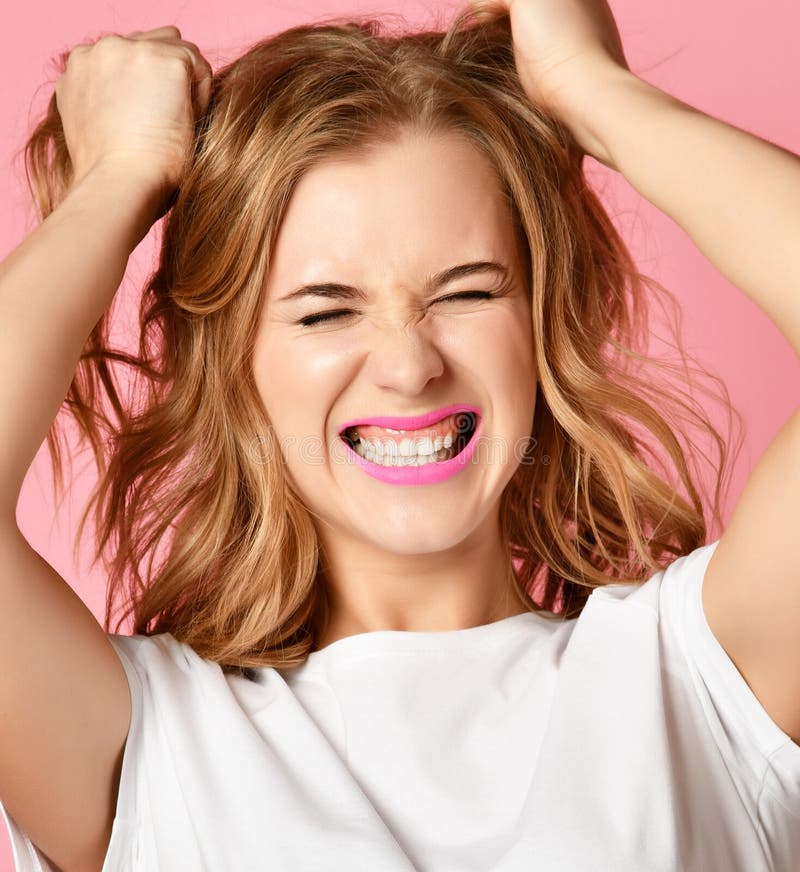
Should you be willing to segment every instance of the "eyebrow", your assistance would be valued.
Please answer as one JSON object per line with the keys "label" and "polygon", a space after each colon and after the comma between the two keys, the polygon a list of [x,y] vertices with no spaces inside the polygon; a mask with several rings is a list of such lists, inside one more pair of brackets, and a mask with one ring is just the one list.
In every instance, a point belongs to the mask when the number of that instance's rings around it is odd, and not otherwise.
{"label": "eyebrow", "polygon": [[[484,272],[492,272],[505,279],[510,275],[507,267],[494,261],[477,261],[453,266],[428,277],[424,285],[424,292],[427,296],[440,287],[461,278]],[[280,302],[291,301],[307,296],[329,299],[366,299],[366,295],[362,289],[357,287],[338,283],[326,282],[302,285],[280,299]]]}

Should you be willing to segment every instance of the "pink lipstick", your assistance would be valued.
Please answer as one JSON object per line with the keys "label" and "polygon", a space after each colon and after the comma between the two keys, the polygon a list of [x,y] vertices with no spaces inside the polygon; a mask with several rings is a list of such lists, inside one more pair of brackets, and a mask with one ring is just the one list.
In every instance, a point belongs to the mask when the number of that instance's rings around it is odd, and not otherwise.
{"label": "pink lipstick", "polygon": [[343,424],[338,431],[340,435],[351,427],[362,425],[370,425],[401,430],[415,430],[430,426],[437,423],[447,417],[462,411],[470,412],[480,417],[480,411],[476,406],[456,404],[444,407],[425,414],[410,417],[384,416],[354,419]]}
{"label": "pink lipstick", "polygon": [[[422,415],[405,417],[385,416],[353,419],[340,427],[339,434],[345,446],[348,458],[372,477],[383,482],[402,485],[414,485],[438,483],[449,478],[462,470],[471,459],[482,428],[480,409],[474,406],[460,404],[445,407]],[[392,440],[392,434],[385,434],[392,441],[402,437],[415,438],[432,436],[436,425],[453,415],[458,434],[453,444],[456,455],[447,460],[433,461],[422,465],[402,466],[386,465],[369,460],[354,450],[354,442],[348,431],[352,428],[386,428],[408,431]]]}

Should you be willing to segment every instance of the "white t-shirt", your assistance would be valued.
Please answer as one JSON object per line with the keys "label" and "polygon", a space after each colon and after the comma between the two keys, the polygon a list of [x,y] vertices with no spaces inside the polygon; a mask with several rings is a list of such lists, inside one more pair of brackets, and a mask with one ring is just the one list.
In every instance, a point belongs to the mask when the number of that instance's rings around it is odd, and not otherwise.
{"label": "white t-shirt", "polygon": [[[373,631],[337,640],[293,670],[257,669],[257,681],[225,674],[167,633],[149,637],[108,635],[126,670],[132,694],[132,722],[124,756],[116,819],[103,872],[363,872],[763,872],[800,871],[800,748],[772,721],[711,632],[701,606],[701,582],[716,541],[678,559],[643,584],[616,584],[595,590],[579,618],[554,622],[530,613],[477,627],[443,632]],[[50,872],[45,858],[5,811],[18,872]]]}

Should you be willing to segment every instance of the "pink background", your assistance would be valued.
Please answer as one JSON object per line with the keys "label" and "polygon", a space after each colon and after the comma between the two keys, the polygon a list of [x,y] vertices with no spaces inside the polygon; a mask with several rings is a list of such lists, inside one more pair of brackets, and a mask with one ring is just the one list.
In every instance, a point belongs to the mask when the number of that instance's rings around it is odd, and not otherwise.
{"label": "pink background", "polygon": [[[215,69],[264,36],[322,15],[392,12],[416,23],[461,7],[461,2],[386,2],[279,0],[180,3],[83,0],[68,5],[47,0],[5,5],[0,36],[3,88],[0,94],[0,202],[0,260],[8,254],[35,225],[25,185],[21,149],[52,92],[55,75],[49,61],[60,51],[110,32],[123,33],[174,23],[184,38],[198,44]],[[795,0],[771,0],[758,15],[750,0],[674,0],[669,4],[611,0],[631,68],[640,76],[698,108],[797,153],[800,149],[800,119],[796,98],[800,85],[796,35],[800,30],[800,9]],[[800,400],[800,374],[797,358],[780,332],[760,310],[716,271],[679,227],[640,196],[620,176],[591,161],[593,176],[604,187],[602,196],[633,251],[641,270],[662,282],[681,299],[684,312],[683,338],[688,352],[723,378],[746,426],[745,441],[735,469],[724,519],[728,519],[753,465]],[[28,541],[69,582],[101,623],[105,581],[99,571],[88,572],[86,554],[77,566],[72,559],[72,542],[79,512],[91,481],[86,474],[76,483],[75,496],[56,510],[49,496],[49,466],[42,448],[24,482],[17,518]],[[133,301],[155,253],[148,237],[132,256],[121,293]],[[13,869],[5,829],[0,825],[0,872]],[[75,470],[89,469],[89,454],[80,454]]]}

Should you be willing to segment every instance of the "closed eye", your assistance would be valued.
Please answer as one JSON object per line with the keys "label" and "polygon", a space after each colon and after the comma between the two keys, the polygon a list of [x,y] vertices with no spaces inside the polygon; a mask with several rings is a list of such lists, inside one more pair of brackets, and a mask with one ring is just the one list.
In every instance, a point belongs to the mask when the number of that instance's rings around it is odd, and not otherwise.
{"label": "closed eye", "polygon": [[495,296],[492,292],[480,291],[471,291],[465,292],[457,293],[438,298],[433,302],[439,302],[459,299],[462,298],[472,298],[489,299]]}
{"label": "closed eye", "polygon": [[[314,326],[316,324],[331,321],[353,313],[352,310],[334,310],[334,311],[310,315],[300,319],[297,323],[304,327]],[[456,301],[463,299],[490,299],[496,296],[494,293],[485,291],[467,291],[448,295],[435,299],[433,303]]]}

